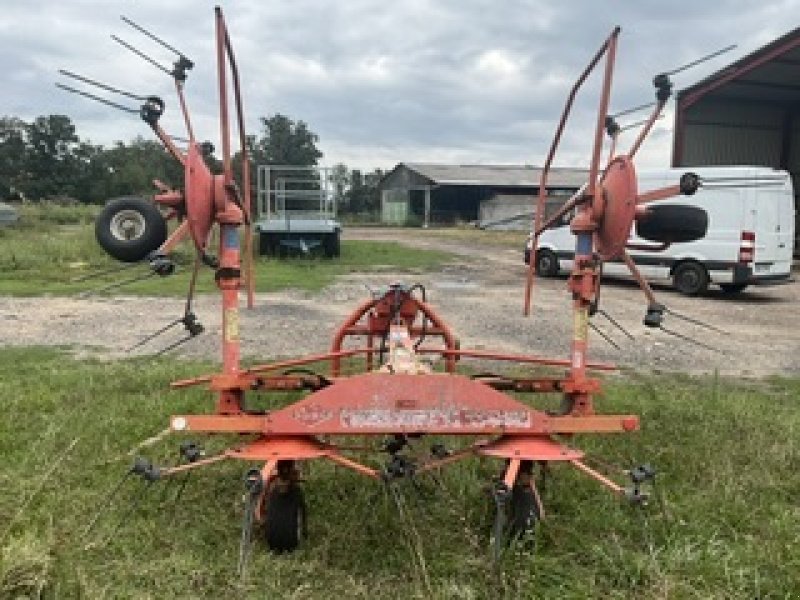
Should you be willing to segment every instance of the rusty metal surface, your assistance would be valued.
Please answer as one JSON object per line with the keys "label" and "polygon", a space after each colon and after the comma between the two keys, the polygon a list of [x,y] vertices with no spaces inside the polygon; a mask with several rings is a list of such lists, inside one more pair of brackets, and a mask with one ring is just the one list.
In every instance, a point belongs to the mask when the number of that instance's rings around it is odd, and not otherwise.
{"label": "rusty metal surface", "polygon": [[481,455],[515,459],[541,461],[570,461],[579,459],[585,456],[583,452],[571,448],[555,441],[548,436],[521,436],[517,435],[501,438],[476,449],[476,453]]}

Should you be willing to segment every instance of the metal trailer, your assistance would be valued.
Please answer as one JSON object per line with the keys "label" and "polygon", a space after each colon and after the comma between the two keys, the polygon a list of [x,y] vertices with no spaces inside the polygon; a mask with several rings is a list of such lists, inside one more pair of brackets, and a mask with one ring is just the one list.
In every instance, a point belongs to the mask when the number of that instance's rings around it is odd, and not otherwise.
{"label": "metal trailer", "polygon": [[259,251],[261,255],[281,256],[291,253],[309,254],[318,253],[326,257],[337,257],[340,253],[340,237],[342,226],[336,219],[337,200],[333,190],[331,169],[327,167],[296,165],[260,165],[257,169],[257,194],[259,217],[253,227],[259,239]]}

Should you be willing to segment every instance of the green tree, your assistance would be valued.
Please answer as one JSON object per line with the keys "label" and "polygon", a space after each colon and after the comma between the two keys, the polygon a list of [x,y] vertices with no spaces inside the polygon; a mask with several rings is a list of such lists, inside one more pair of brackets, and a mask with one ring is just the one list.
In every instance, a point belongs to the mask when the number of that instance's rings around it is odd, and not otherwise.
{"label": "green tree", "polygon": [[69,117],[61,115],[38,116],[32,123],[25,125],[26,152],[25,157],[25,193],[32,199],[36,199],[62,195],[75,196],[75,172],[80,169],[73,152],[79,141],[75,128]]}
{"label": "green tree", "polygon": [[347,209],[347,194],[350,183],[350,173],[346,165],[342,163],[336,163],[331,169],[329,173],[329,179],[334,199],[337,205],[341,209]]}
{"label": "green tree", "polygon": [[381,169],[376,169],[372,172],[365,175],[359,170],[355,169],[351,172],[350,179],[350,187],[348,191],[347,205],[350,212],[357,213],[369,213],[378,211],[380,207],[380,195],[379,184],[384,174]]}
{"label": "green tree", "polygon": [[260,137],[256,140],[253,149],[253,159],[256,164],[283,165],[317,165],[317,162],[323,155],[316,145],[319,140],[318,136],[310,130],[305,122],[301,120],[295,121],[284,115],[278,113],[270,117],[261,117],[262,130]]}
{"label": "green tree", "polygon": [[26,176],[25,164],[27,151],[26,136],[26,124],[21,120],[15,117],[1,117],[0,122],[0,198],[6,198],[25,194]]}

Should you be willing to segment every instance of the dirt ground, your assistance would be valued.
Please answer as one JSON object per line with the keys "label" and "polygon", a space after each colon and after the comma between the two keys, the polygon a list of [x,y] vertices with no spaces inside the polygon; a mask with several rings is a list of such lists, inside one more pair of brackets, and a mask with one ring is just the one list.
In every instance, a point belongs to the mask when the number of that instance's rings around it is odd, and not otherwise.
{"label": "dirt ground", "polygon": [[[255,309],[241,311],[243,356],[262,362],[273,358],[328,351],[335,326],[370,292],[396,280],[408,284],[420,282],[426,287],[428,297],[460,338],[462,347],[567,357],[572,322],[565,279],[537,279],[532,317],[522,317],[524,271],[520,247],[488,243],[467,233],[443,236],[432,230],[346,229],[346,238],[394,240],[415,246],[448,250],[459,258],[435,271],[396,274],[353,274],[316,293],[289,291],[259,295]],[[794,272],[795,281],[787,285],[753,288],[729,298],[713,287],[704,298],[686,298],[663,286],[654,287],[659,300],[674,312],[706,323],[721,331],[708,330],[670,314],[665,317],[665,328],[713,348],[709,349],[662,331],[643,327],[645,298],[634,284],[622,280],[604,283],[601,306],[635,338],[631,341],[600,314],[592,322],[620,346],[619,351],[595,334],[590,341],[591,358],[647,371],[719,372],[728,375],[759,377],[775,374],[800,375],[800,334],[796,322],[800,298],[800,273]],[[176,298],[151,298],[117,296],[79,299],[59,297],[23,298],[0,297],[0,345],[53,345],[73,348],[80,354],[111,358],[131,355],[125,349],[182,314],[183,300]],[[207,332],[172,351],[173,355],[217,359],[221,316],[216,295],[198,297],[195,310]],[[151,354],[183,336],[177,327],[175,331],[137,349],[132,354]]]}

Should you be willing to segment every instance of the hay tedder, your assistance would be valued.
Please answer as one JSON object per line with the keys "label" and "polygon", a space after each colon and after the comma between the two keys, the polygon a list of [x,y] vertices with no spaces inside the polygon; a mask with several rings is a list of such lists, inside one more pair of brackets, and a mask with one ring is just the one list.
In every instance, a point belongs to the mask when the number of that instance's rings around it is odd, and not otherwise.
{"label": "hay tedder", "polygon": [[[476,456],[497,459],[500,474],[491,489],[497,512],[492,537],[495,549],[545,516],[535,474],[554,462],[578,470],[613,492],[634,502],[644,502],[655,471],[646,465],[630,469],[631,486],[623,487],[583,461],[585,454],[564,442],[582,434],[630,433],[640,428],[637,415],[597,414],[593,399],[602,386],[594,372],[614,370],[611,364],[592,362],[587,355],[591,318],[598,312],[602,261],[622,258],[636,276],[636,269],[624,250],[633,227],[656,247],[704,235],[706,214],[698,209],[651,204],[677,194],[692,194],[703,182],[689,172],[669,187],[639,195],[634,164],[635,156],[672,91],[668,73],[655,77],[656,103],[629,152],[601,159],[619,29],[611,33],[572,89],[542,172],[533,247],[539,234],[568,212],[575,211],[570,226],[576,237],[574,267],[568,281],[574,323],[570,355],[564,359],[463,349],[447,323],[426,299],[424,287],[395,284],[370,296],[335,331],[329,353],[244,368],[240,363],[239,295],[243,280],[242,256],[250,256],[250,184],[238,71],[222,13],[216,9],[216,39],[220,108],[222,173],[212,174],[203,160],[203,147],[195,140],[182,88],[189,62],[181,53],[172,72],[188,134],[188,150],[181,151],[157,123],[165,104],[158,98],[146,96],[140,111],[144,120],[185,169],[185,187],[181,190],[162,189],[156,201],[170,207],[182,220],[175,234],[147,260],[163,265],[170,248],[180,236],[189,236],[198,254],[195,271],[204,264],[214,271],[222,301],[222,369],[217,373],[172,383],[173,388],[204,386],[216,396],[213,413],[173,415],[168,426],[179,434],[239,434],[238,443],[217,455],[206,456],[195,443],[182,443],[183,463],[165,468],[139,458],[129,472],[150,482],[169,478],[219,462],[237,460],[251,465],[245,476],[246,497],[241,556],[246,556],[254,523],[262,524],[267,545],[275,551],[292,551],[304,532],[306,511],[297,464],[323,458],[391,488],[396,480],[415,477]],[[578,89],[604,57],[605,67],[587,183],[549,219],[542,218],[548,172]],[[509,362],[527,376],[459,373],[457,366],[466,359]],[[454,451],[436,442],[425,460],[407,453],[409,442],[426,436],[459,436],[464,442]],[[242,171],[234,174],[228,108],[228,73],[232,78]],[[269,410],[256,410],[250,395],[283,392],[294,389],[301,399]],[[636,277],[649,299],[644,324],[660,328],[666,310],[641,277]],[[355,454],[347,444],[355,436],[371,439],[378,458]],[[556,394],[563,397],[559,410],[535,409],[537,394]],[[192,336],[199,325],[190,310],[192,290],[182,322]],[[531,259],[525,291],[525,314],[530,306],[535,261]],[[209,241],[213,227],[218,227],[218,256],[212,256]],[[560,375],[535,376],[537,364],[557,369]],[[360,365],[360,372],[344,374],[343,360]],[[246,252],[240,251],[243,226]],[[325,373],[311,370],[326,363]]]}

